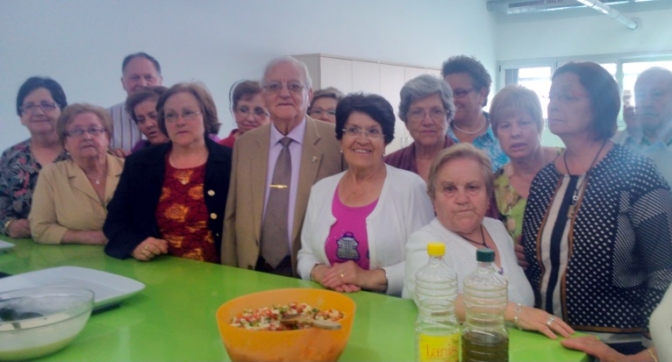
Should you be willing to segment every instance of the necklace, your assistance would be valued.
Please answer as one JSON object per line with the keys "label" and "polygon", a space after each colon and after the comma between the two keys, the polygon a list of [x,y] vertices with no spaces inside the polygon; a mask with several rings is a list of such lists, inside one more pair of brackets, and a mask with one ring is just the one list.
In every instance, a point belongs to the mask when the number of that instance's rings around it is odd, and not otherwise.
{"label": "necklace", "polygon": [[91,181],[97,185],[100,185],[100,176],[96,177],[95,178],[87,175],[87,178]]}
{"label": "necklace", "polygon": [[462,235],[460,235],[462,238],[474,244],[482,246],[489,249],[485,241],[484,233],[482,223],[480,226],[480,231],[482,242],[480,242],[480,243],[473,240]]}
{"label": "necklace", "polygon": [[[477,242],[471,239],[464,236],[460,235],[461,237],[469,242],[473,243],[473,244],[482,246],[488,249],[492,249],[491,248],[487,246],[485,239],[483,227],[482,223],[480,226],[480,230],[482,242]],[[498,269],[494,263],[493,262],[493,266],[497,272],[501,275],[503,275],[504,271],[503,267],[499,268]]]}
{"label": "necklace", "polygon": [[[576,209],[576,205],[579,198],[579,192],[586,182],[595,164],[607,141],[604,140],[600,148],[594,158],[587,171],[586,172],[585,176],[581,181],[576,187],[574,191],[572,196],[572,200],[568,210],[567,216],[570,220],[574,217]],[[563,160],[568,176],[571,177],[571,172],[568,166],[566,155],[566,150],[563,155]]]}
{"label": "necklace", "polygon": [[477,130],[473,131],[466,131],[461,129],[453,122],[451,122],[452,127],[457,130],[467,135],[473,135],[478,133],[481,132],[481,131],[487,123],[487,118],[483,123]]}

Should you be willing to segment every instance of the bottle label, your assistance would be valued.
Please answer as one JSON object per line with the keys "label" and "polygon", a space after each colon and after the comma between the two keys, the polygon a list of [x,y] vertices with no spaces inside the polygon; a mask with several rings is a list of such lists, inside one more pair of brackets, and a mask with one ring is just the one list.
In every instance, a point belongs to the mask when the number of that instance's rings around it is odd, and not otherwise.
{"label": "bottle label", "polygon": [[419,361],[426,362],[444,361],[445,362],[459,362],[459,348],[460,336],[458,332],[454,334],[445,336],[440,336],[420,334],[418,340],[419,346],[418,344]]}

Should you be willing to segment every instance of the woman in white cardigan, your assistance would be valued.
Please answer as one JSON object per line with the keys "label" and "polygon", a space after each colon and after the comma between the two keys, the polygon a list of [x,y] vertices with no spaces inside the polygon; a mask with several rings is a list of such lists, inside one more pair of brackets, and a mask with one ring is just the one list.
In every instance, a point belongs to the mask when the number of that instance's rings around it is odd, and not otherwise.
{"label": "woman in white cardigan", "polygon": [[354,292],[362,289],[400,295],[403,285],[405,262],[405,245],[409,235],[433,219],[433,210],[422,179],[415,174],[386,165],[383,160],[385,146],[393,140],[395,117],[391,105],[382,97],[375,95],[352,94],[340,101],[336,111],[336,137],[341,141],[341,151],[349,167],[347,171],[324,179],[313,186],[302,230],[302,245],[298,255],[298,273],[304,279],[311,279],[330,289],[342,292]]}

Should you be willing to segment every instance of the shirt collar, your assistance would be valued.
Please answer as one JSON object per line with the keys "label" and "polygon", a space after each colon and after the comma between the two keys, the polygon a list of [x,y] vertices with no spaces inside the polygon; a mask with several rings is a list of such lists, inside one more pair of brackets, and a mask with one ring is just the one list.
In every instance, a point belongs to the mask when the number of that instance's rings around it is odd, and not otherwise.
{"label": "shirt collar", "polygon": [[304,116],[303,120],[286,135],[284,135],[277,129],[273,123],[271,124],[271,128],[270,143],[272,147],[279,142],[282,138],[287,137],[291,138],[294,143],[302,144],[304,138],[306,127],[306,117]]}

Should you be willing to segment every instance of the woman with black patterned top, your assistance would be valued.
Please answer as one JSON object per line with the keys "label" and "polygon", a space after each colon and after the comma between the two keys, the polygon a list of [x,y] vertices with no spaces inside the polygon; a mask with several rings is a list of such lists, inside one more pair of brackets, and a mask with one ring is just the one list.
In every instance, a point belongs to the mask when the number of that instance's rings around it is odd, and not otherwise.
{"label": "woman with black patterned top", "polygon": [[[620,106],[619,88],[612,76],[596,63],[567,63],[554,73],[549,96],[548,119],[550,130],[563,140],[567,150],[553,162],[541,169],[532,183],[523,223],[523,244],[528,265],[527,273],[535,293],[536,306],[554,315],[547,322],[550,326],[556,318],[561,318],[576,330],[593,334],[615,349],[604,348],[611,354],[595,356],[607,360],[622,353],[638,360],[654,360],[655,348],[644,349],[642,336],[648,336],[648,320],[672,280],[672,196],[668,186],[651,161],[609,141],[616,129],[616,121]],[[577,348],[569,339],[567,346]]]}

